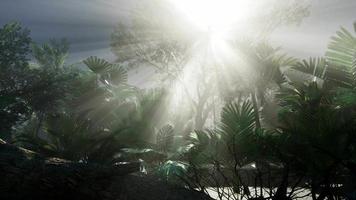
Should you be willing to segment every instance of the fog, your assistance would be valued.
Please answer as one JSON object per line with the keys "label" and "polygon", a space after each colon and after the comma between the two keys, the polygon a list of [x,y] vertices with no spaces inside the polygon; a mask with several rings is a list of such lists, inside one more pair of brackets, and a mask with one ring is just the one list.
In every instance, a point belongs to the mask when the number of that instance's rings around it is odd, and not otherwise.
{"label": "fog", "polygon": [[[67,38],[71,44],[71,54],[69,58],[69,62],[77,62],[91,55],[96,55],[111,60],[115,59],[114,55],[110,52],[110,35],[118,21],[127,21],[133,6],[143,0],[134,0],[130,1],[120,0],[30,0],[1,0],[0,7],[0,26],[10,21],[18,21],[31,30],[31,36],[37,42],[44,42],[51,38]],[[297,27],[283,27],[279,29],[272,35],[271,40],[274,44],[282,47],[285,51],[294,56],[302,58],[309,56],[322,56],[325,51],[328,39],[342,26],[351,29],[353,21],[356,21],[356,1],[352,0],[313,0],[311,7],[311,13],[309,17],[305,18],[301,25]]]}

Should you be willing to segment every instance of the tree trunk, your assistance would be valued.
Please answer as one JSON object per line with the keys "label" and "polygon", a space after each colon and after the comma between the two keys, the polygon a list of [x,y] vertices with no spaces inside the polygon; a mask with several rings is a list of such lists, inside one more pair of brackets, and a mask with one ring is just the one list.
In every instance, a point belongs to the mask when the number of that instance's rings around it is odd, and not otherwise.
{"label": "tree trunk", "polygon": [[272,198],[272,200],[285,200],[290,199],[287,196],[288,183],[289,175],[289,166],[287,165],[285,165],[283,171],[282,179],[280,184],[277,189],[276,193]]}
{"label": "tree trunk", "polygon": [[256,96],[255,92],[251,92],[251,99],[253,104],[254,112],[256,127],[258,129],[262,128],[261,127],[259,113],[259,108],[257,103]]}

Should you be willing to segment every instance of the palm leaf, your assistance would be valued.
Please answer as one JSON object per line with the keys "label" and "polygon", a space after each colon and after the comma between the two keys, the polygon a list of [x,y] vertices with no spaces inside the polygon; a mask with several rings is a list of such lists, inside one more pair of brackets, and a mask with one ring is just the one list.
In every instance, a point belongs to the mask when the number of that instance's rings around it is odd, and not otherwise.
{"label": "palm leaf", "polygon": [[167,152],[169,151],[173,144],[174,134],[174,129],[172,125],[168,124],[167,124],[160,129],[157,134],[157,144],[160,150],[160,151]]}
{"label": "palm leaf", "polygon": [[259,139],[262,135],[263,129],[256,128],[255,123],[255,111],[251,102],[250,101],[246,101],[241,104],[232,103],[224,107],[222,113],[220,129],[222,139],[225,144],[225,148],[223,149],[228,157],[233,158],[240,166],[256,160],[254,160],[259,153],[257,153],[262,146],[259,143]]}
{"label": "palm leaf", "polygon": [[254,112],[255,112],[252,105],[249,101],[245,101],[242,105],[240,105],[234,102],[234,103],[229,104],[223,108],[222,113],[221,126],[221,130],[226,134],[230,135],[241,134],[249,132],[253,130],[255,123]]}
{"label": "palm leaf", "polygon": [[158,168],[158,174],[165,178],[168,181],[172,181],[179,180],[179,178],[185,175],[188,171],[188,164],[180,161],[174,161],[168,160]]}
{"label": "palm leaf", "polygon": [[302,60],[301,62],[297,62],[296,64],[292,66],[292,69],[308,74],[319,78],[321,79],[325,79],[324,78],[326,67],[326,60],[323,58],[309,58],[309,60]]}
{"label": "palm leaf", "polygon": [[333,36],[329,45],[328,46],[328,50],[326,54],[326,56],[330,62],[331,62],[338,65],[351,67],[354,60],[354,58],[356,50],[356,37],[355,37],[348,31],[344,28],[341,28],[341,30],[337,31],[336,36]]}
{"label": "palm leaf", "polygon": [[108,70],[108,74],[110,77],[110,81],[111,83],[116,85],[123,84],[127,83],[128,79],[128,74],[126,70],[121,66],[117,64],[115,64],[111,66],[112,67]]}
{"label": "palm leaf", "polygon": [[354,73],[350,70],[350,67],[337,65],[329,65],[327,68],[325,76],[326,80],[330,81],[330,82],[335,84],[337,86],[349,88],[354,86],[356,82],[355,81],[355,77]]}
{"label": "palm leaf", "polygon": [[355,85],[356,81],[356,77],[355,73],[356,71],[355,67],[356,53],[356,37],[347,30],[345,28],[341,28],[341,30],[337,31],[336,36],[333,36],[329,45],[328,44],[328,49],[326,53],[326,57],[330,63],[330,67],[328,69],[328,76],[332,80],[336,82],[340,82],[344,86],[351,86]]}
{"label": "palm leaf", "polygon": [[104,71],[112,65],[104,59],[101,59],[95,56],[91,56],[82,62],[91,70],[95,73],[100,73]]}

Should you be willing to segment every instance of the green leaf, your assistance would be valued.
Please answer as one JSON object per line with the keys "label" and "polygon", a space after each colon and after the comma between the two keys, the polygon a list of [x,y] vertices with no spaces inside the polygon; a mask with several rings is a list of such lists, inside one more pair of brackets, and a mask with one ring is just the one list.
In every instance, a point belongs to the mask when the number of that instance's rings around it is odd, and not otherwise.
{"label": "green leaf", "polygon": [[112,64],[103,59],[101,59],[95,56],[91,56],[82,62],[87,65],[87,67],[95,73],[99,74],[103,72],[112,65]]}
{"label": "green leaf", "polygon": [[176,178],[181,177],[187,173],[188,169],[188,164],[180,161],[174,161],[168,160],[162,165],[158,168],[158,172],[161,176],[165,177],[166,180],[169,181]]}

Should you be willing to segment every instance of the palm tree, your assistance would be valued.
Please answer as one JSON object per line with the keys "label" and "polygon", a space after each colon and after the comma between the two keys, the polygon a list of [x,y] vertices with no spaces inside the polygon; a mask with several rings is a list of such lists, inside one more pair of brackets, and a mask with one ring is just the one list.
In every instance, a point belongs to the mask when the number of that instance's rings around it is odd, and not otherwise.
{"label": "palm tree", "polygon": [[238,50],[239,54],[245,62],[243,65],[248,69],[250,73],[248,78],[244,78],[247,79],[236,83],[236,84],[240,85],[244,85],[246,91],[244,95],[240,95],[244,93],[240,93],[239,98],[243,97],[250,98],[254,108],[257,112],[254,113],[257,127],[261,128],[261,122],[260,109],[264,107],[268,101],[266,98],[266,93],[277,89],[281,87],[281,85],[287,81],[282,69],[284,67],[291,65],[297,61],[293,58],[281,53],[279,48],[274,48],[265,42],[258,43],[254,45],[247,41],[235,43],[236,47]]}
{"label": "palm tree", "polygon": [[[197,186],[203,187],[199,189],[205,190],[204,184],[212,184],[217,186],[215,187],[233,186],[233,193],[239,193],[243,196],[251,198],[251,194],[248,188],[248,184],[251,184],[251,180],[242,178],[244,172],[241,171],[241,168],[252,163],[262,163],[258,161],[264,161],[269,157],[273,157],[267,152],[272,152],[268,148],[265,141],[268,136],[264,130],[256,126],[253,103],[249,100],[240,103],[233,101],[226,105],[221,112],[221,121],[216,129],[201,131],[196,131],[190,135],[186,149],[188,153],[185,158],[188,160],[191,168],[197,168],[196,170],[192,170],[196,175],[191,178],[196,181]],[[207,172],[200,172],[205,166],[214,166],[211,173]],[[263,194],[260,191],[260,194],[256,193],[256,197]],[[260,179],[258,184],[263,184]],[[262,165],[258,164],[259,168]],[[225,191],[220,191],[224,193]]]}
{"label": "palm tree", "polygon": [[60,115],[47,118],[44,125],[45,127],[39,134],[34,131],[36,127],[30,124],[25,128],[23,132],[16,137],[16,142],[43,155],[50,157],[58,157],[74,161],[89,162],[110,162],[113,158],[114,154],[118,152],[121,147],[112,135],[104,131],[96,131],[94,130],[89,120],[84,121],[79,119],[73,115]]}
{"label": "palm tree", "polygon": [[65,65],[65,61],[68,55],[69,48],[69,44],[67,40],[66,39],[58,40],[53,39],[46,43],[45,43],[41,46],[37,44],[32,44],[32,53],[38,65],[45,68],[60,69],[64,67]]}
{"label": "palm tree", "polygon": [[293,66],[293,69],[300,71],[312,77],[308,80],[316,81],[317,80],[322,80],[326,83],[333,87],[339,87],[351,89],[355,87],[356,80],[355,76],[356,44],[356,37],[352,34],[345,28],[341,28],[340,30],[336,32],[336,35],[331,38],[331,42],[329,43],[327,51],[324,58],[310,58],[309,61],[304,60],[300,62]]}

